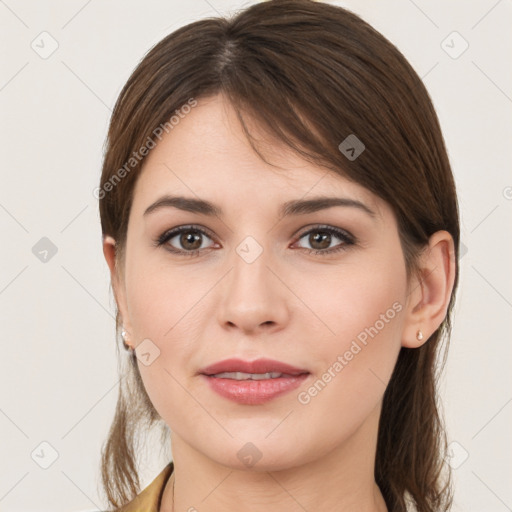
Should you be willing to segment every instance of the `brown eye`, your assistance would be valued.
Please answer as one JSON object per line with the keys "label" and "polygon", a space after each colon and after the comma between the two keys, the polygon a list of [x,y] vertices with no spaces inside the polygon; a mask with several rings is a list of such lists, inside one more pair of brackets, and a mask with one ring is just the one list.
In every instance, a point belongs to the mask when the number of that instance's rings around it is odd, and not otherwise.
{"label": "brown eye", "polygon": [[186,231],[178,235],[179,242],[181,246],[185,249],[192,250],[196,250],[201,248],[202,240],[202,236],[200,233],[193,231]]}
{"label": "brown eye", "polygon": [[[330,226],[323,227],[319,226],[304,233],[298,240],[306,239],[311,248],[300,246],[309,252],[316,254],[330,254],[342,250],[355,243],[355,238],[347,232]],[[337,239],[342,241],[333,247],[330,245]]]}
{"label": "brown eye", "polygon": [[309,235],[308,241],[311,245],[313,249],[323,250],[329,248],[331,242],[332,236],[330,233],[322,232],[316,232]]}
{"label": "brown eye", "polygon": [[156,241],[156,245],[159,246],[165,245],[168,250],[175,253],[186,255],[194,255],[205,249],[209,248],[209,246],[204,246],[203,243],[205,238],[212,239],[204,230],[197,228],[188,226],[184,226],[163,233]]}

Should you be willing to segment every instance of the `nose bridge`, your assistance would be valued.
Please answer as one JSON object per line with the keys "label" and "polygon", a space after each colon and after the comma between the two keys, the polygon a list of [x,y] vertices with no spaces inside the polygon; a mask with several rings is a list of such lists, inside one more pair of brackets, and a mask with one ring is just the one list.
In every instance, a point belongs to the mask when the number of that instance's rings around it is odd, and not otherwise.
{"label": "nose bridge", "polygon": [[229,266],[231,270],[226,277],[226,282],[221,291],[222,295],[218,308],[219,321],[223,324],[234,324],[244,330],[253,330],[264,324],[280,324],[285,321],[286,311],[286,304],[285,289],[271,269],[275,266],[269,244],[267,239],[263,240],[264,233],[260,235],[247,235],[234,249],[232,256],[229,260]]}
{"label": "nose bridge", "polygon": [[231,262],[233,268],[232,275],[230,279],[230,294],[232,297],[236,296],[246,304],[246,307],[268,299],[276,292],[272,278],[275,278],[270,271],[268,267],[272,267],[272,257],[268,242],[263,240],[261,235],[257,238],[252,235],[247,235],[236,247]]}

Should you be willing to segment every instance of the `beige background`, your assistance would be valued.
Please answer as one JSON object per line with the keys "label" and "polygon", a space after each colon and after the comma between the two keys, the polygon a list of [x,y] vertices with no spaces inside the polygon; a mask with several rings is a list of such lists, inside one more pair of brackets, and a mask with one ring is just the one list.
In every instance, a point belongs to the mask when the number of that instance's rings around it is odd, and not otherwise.
{"label": "beige background", "polygon": [[[232,0],[72,1],[0,0],[0,136],[2,155],[0,197],[0,302],[2,349],[0,363],[0,511],[59,511],[94,510],[105,506],[99,498],[99,453],[114,411],[118,383],[114,335],[114,303],[109,288],[109,277],[102,253],[99,217],[93,191],[99,180],[103,144],[113,103],[134,67],[150,47],[179,26],[203,17],[231,12],[251,3]],[[512,200],[512,80],[510,68],[512,7],[510,0],[449,1],[401,0],[385,1],[336,1],[360,15],[398,46],[426,83],[439,115],[459,190],[462,221],[462,239],[467,251],[461,259],[461,281],[453,339],[442,391],[453,451],[456,485],[456,511],[488,512],[512,510],[511,430],[512,410],[510,315],[512,306],[510,217]],[[155,441],[152,455],[144,461],[144,485],[153,479],[168,460]],[[58,251],[43,263],[32,250],[45,236]],[[464,39],[470,46],[457,58],[451,58],[464,48]]]}

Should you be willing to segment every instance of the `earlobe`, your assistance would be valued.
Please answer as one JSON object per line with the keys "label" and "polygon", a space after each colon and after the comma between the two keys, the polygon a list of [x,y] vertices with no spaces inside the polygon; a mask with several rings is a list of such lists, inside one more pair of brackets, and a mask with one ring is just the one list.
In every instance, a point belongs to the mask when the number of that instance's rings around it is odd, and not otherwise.
{"label": "earlobe", "polygon": [[442,323],[446,316],[454,284],[456,266],[454,244],[452,236],[445,230],[434,233],[430,238],[428,245],[420,256],[419,267],[419,274],[412,284],[408,299],[407,315],[402,340],[402,346],[410,348],[417,348],[424,344]]}

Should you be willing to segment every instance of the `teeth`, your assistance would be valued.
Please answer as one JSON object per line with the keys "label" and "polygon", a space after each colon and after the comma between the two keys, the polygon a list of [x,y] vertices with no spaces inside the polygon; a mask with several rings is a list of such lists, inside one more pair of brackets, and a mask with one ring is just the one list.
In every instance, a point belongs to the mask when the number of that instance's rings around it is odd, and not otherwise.
{"label": "teeth", "polygon": [[260,380],[274,378],[278,378],[284,375],[278,372],[269,372],[261,374],[257,374],[241,372],[224,372],[217,374],[213,375],[213,377],[220,378],[227,378],[237,380]]}

